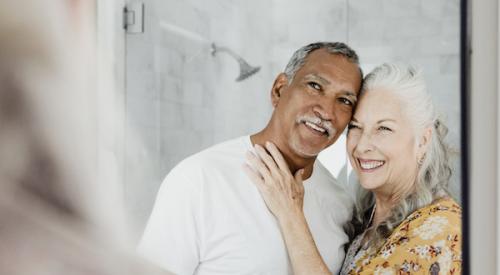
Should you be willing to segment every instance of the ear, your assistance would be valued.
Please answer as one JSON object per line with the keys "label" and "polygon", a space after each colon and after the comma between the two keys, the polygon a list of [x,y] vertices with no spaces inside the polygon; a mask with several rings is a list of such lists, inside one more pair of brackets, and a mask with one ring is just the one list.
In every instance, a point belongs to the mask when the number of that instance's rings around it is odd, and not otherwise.
{"label": "ear", "polygon": [[431,141],[433,128],[432,127],[428,127],[424,129],[423,133],[420,138],[417,150],[417,156],[420,156],[417,158],[420,158],[424,156]]}
{"label": "ear", "polygon": [[287,76],[283,73],[280,73],[276,78],[273,84],[271,91],[271,100],[273,107],[276,107],[281,97],[282,93],[284,90],[288,85],[288,80]]}

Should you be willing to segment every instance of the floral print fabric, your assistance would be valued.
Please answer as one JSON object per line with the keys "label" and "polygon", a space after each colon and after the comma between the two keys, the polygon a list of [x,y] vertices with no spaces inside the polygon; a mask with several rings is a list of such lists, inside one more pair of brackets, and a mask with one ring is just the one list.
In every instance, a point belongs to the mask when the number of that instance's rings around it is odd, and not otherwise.
{"label": "floral print fabric", "polygon": [[346,261],[342,270],[341,274],[378,274],[382,275],[411,274],[461,274],[461,208],[452,198],[443,198],[426,207],[419,209],[406,218],[392,233],[382,247],[377,252],[374,248],[359,249],[364,233],[355,238],[348,251]]}

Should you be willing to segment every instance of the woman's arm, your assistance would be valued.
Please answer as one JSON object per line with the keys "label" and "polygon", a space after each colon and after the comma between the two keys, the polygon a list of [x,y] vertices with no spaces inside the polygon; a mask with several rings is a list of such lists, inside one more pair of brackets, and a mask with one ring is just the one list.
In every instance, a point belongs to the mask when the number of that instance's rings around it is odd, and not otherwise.
{"label": "woman's arm", "polygon": [[250,165],[245,165],[244,168],[247,174],[258,189],[270,211],[274,214],[279,223],[292,265],[295,274],[299,275],[306,274],[315,274],[322,275],[331,273],[322,258],[316,246],[303,212],[303,205],[304,189],[302,183],[302,176],[303,170],[298,170],[294,177],[291,173],[285,160],[275,145],[269,142],[265,144],[268,152],[260,145],[255,145],[256,154],[249,152],[247,158]]}
{"label": "woman's arm", "polygon": [[331,273],[321,257],[315,243],[304,216],[302,213],[299,215],[290,215],[290,218],[279,220],[280,225],[294,272],[297,275],[315,274],[320,275],[326,274],[330,275]]}

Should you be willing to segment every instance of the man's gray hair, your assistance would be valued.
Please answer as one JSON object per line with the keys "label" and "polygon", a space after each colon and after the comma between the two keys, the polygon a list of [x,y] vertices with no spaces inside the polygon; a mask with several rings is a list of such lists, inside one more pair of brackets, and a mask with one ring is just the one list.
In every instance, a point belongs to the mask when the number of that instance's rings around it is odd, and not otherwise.
{"label": "man's gray hair", "polygon": [[[288,79],[288,83],[291,83],[296,73],[305,63],[307,56],[312,52],[319,49],[326,49],[329,53],[333,54],[337,54],[343,56],[351,62],[359,66],[359,60],[358,56],[354,50],[344,43],[340,42],[316,42],[302,47],[295,52],[289,61],[285,68],[284,72]],[[360,67],[360,72],[362,77],[362,72]]]}

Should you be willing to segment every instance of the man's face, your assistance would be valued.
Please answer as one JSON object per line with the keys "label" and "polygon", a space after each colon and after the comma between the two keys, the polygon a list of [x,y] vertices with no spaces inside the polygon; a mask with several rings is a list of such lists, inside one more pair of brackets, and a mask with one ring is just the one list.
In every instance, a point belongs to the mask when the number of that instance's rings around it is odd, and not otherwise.
{"label": "man's face", "polygon": [[358,66],[340,55],[328,53],[325,49],[314,50],[309,54],[304,65],[298,70],[290,84],[284,74],[279,75],[273,86],[272,98],[275,109],[273,117],[277,120],[280,139],[296,154],[305,158],[315,157],[324,149],[334,143],[341,134],[350,120],[353,113],[361,83],[361,76]]}

